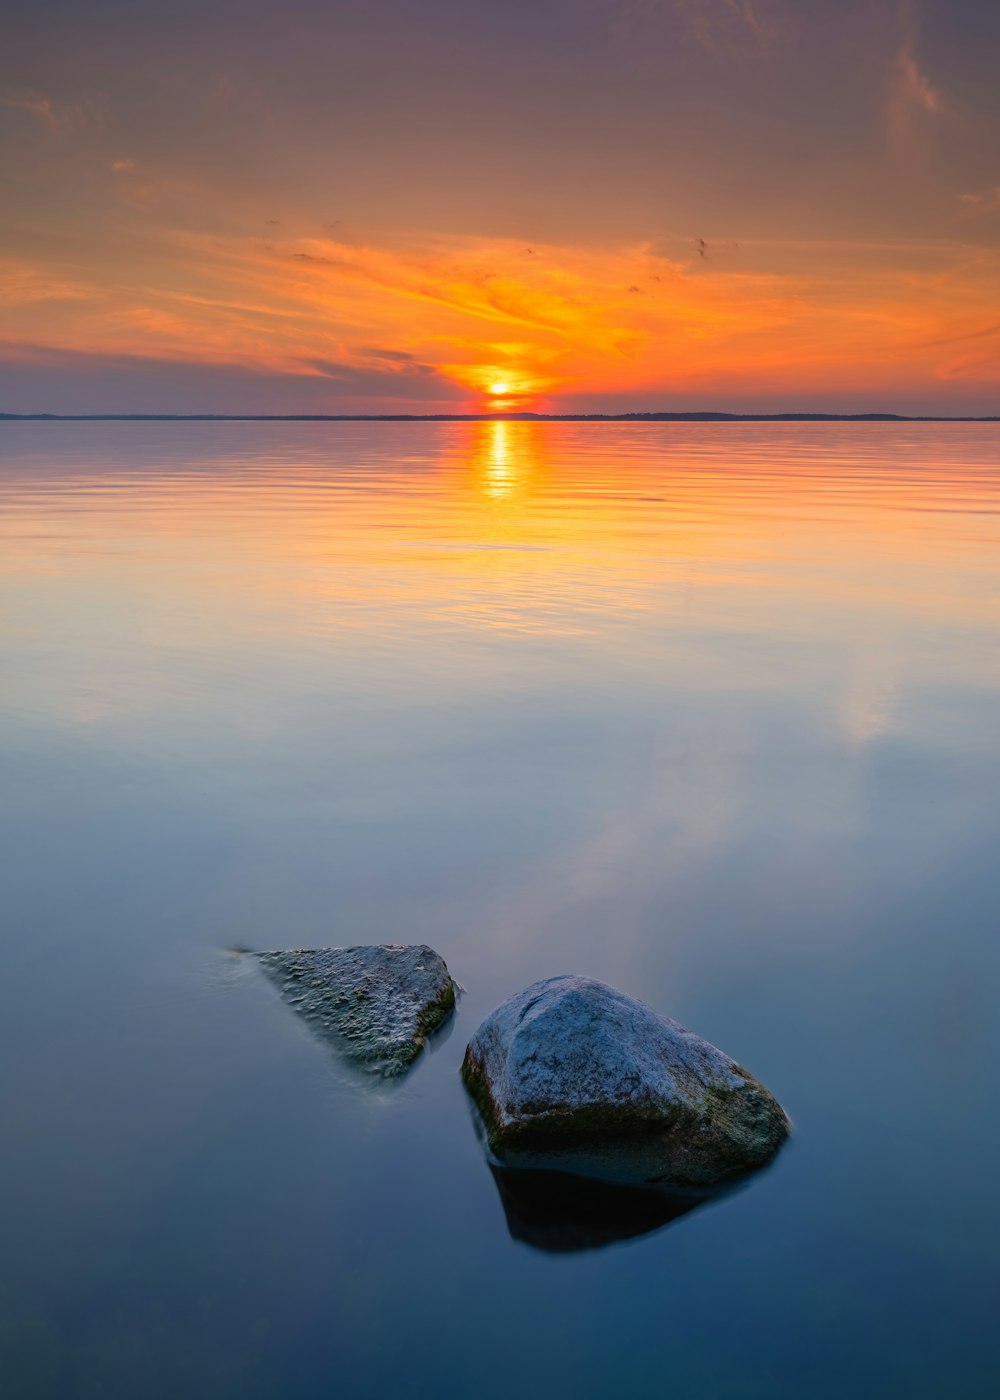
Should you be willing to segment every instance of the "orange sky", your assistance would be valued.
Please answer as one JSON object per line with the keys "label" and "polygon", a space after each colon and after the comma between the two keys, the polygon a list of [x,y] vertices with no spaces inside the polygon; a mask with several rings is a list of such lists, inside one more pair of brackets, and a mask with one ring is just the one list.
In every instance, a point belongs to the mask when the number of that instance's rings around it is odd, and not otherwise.
{"label": "orange sky", "polygon": [[781,0],[661,0],[613,6],[600,0],[542,0],[530,29],[484,3],[438,0],[415,15],[398,0],[324,7],[303,0],[281,11],[253,0],[192,35],[186,2],[125,22],[113,0],[99,0],[89,26],[77,29],[65,0],[46,0],[16,24],[0,87],[5,221],[0,236],[0,411],[465,412],[486,408],[585,411],[710,409],[997,413],[1000,409],[1000,115],[983,46],[1000,39],[1000,15],[987,6],[819,0],[808,12]]}

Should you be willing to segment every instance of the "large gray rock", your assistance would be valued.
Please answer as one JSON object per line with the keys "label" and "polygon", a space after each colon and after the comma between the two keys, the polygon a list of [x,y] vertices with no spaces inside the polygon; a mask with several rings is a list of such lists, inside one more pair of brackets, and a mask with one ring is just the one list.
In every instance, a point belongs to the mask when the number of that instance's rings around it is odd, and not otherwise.
{"label": "large gray rock", "polygon": [[377,945],[356,947],[267,951],[255,955],[286,1001],[304,1018],[316,1035],[363,1069],[387,1077],[396,1077],[408,1069],[432,1035],[451,1015],[455,1006],[455,985],[442,958],[427,945]]}
{"label": "large gray rock", "polygon": [[501,1165],[541,1168],[625,1183],[668,1188],[718,1188],[771,1161],[788,1135],[788,1119],[772,1095],[735,1061],[685,1027],[603,983],[581,977],[563,976],[536,983],[499,1006],[479,1028],[466,1050],[462,1078],[480,1110],[491,1156]]}

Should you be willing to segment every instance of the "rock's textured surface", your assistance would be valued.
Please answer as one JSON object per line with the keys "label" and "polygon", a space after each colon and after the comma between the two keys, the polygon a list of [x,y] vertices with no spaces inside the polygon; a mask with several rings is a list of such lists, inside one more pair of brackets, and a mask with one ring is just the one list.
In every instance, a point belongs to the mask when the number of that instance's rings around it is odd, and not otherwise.
{"label": "rock's textured surface", "polygon": [[490,1151],[500,1165],[542,1168],[638,1185],[707,1189],[720,1187],[771,1161],[788,1135],[788,1118],[771,1094],[737,1063],[689,1030],[607,985],[587,978],[563,976],[536,983],[498,1007],[479,1028],[466,1050],[462,1076],[480,1111]]}
{"label": "rock's textured surface", "polygon": [[455,1006],[455,985],[442,958],[427,945],[377,945],[356,947],[267,951],[255,955],[286,1001],[305,1019],[314,1033],[363,1069],[387,1077],[399,1076],[409,1068],[431,1036],[451,1016]]}

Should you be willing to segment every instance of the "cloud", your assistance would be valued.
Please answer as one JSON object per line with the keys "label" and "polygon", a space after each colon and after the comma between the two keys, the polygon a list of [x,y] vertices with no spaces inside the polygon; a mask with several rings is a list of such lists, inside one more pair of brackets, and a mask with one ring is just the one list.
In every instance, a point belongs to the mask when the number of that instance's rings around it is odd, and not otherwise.
{"label": "cloud", "polygon": [[1000,322],[984,327],[936,338],[921,342],[919,348],[934,348],[965,343],[971,341],[996,337],[1000,336]]}
{"label": "cloud", "polygon": [[[416,357],[409,352],[381,347],[367,346],[361,346],[358,350],[358,354],[376,361],[383,361],[403,366],[417,365]],[[427,367],[417,366],[422,369]]]}
{"label": "cloud", "polygon": [[766,32],[769,22],[764,13],[764,7],[760,0],[723,0],[724,8],[737,19],[760,37]]}
{"label": "cloud", "polygon": [[959,196],[960,202],[969,214],[988,214],[1000,210],[1000,185],[999,185],[978,193],[964,193]]}
{"label": "cloud", "polygon": [[945,110],[944,100],[920,65],[916,54],[917,36],[917,21],[911,0],[903,0],[899,13],[900,38],[899,45],[890,65],[887,101],[887,118],[890,140],[897,151],[911,150],[923,135],[925,119],[940,116]]}
{"label": "cloud", "polygon": [[[61,260],[24,257],[0,268],[0,297],[8,359],[30,344],[87,360],[174,364],[164,383],[191,385],[200,365],[276,386],[257,406],[276,410],[304,400],[288,387],[300,378],[323,381],[354,411],[405,411],[408,403],[474,408],[497,382],[510,386],[510,399],[544,408],[572,395],[644,397],[753,394],[779,383],[792,400],[814,391],[819,402],[884,390],[891,407],[894,387],[991,376],[972,343],[1000,318],[1000,252],[937,240],[874,244],[744,241],[736,267],[724,256],[705,261],[687,236],[665,243],[587,247],[536,241],[529,259],[521,239],[415,238],[406,246],[292,238],[262,246],[256,238],[160,230],[139,258],[83,268],[74,249]],[[181,402],[206,402],[202,392]]]}
{"label": "cloud", "polygon": [[672,11],[679,17],[696,40],[709,50],[731,50],[735,47],[746,47],[748,40],[755,46],[764,46],[775,33],[774,0],[671,0]]}
{"label": "cloud", "polygon": [[5,97],[2,104],[11,109],[23,111],[36,120],[52,134],[58,134],[60,127],[60,123],[56,116],[54,106],[50,99],[39,96],[25,96],[21,97]]}
{"label": "cloud", "polygon": [[432,373],[402,377],[370,368],[302,363],[280,370],[229,362],[201,363],[153,356],[106,354],[0,342],[0,362],[3,368],[3,411],[19,413],[69,412],[88,413],[305,413],[309,414],[371,412],[389,413],[458,412],[464,407],[456,387]]}
{"label": "cloud", "polygon": [[420,362],[412,355],[403,352],[363,348],[351,354],[358,363],[316,358],[304,360],[303,365],[314,372],[335,380],[356,383],[357,375],[373,370],[384,376],[391,376],[393,385],[398,389],[398,380],[405,378],[424,378],[436,376],[441,372],[438,367]]}
{"label": "cloud", "polygon": [[0,104],[12,110],[23,112],[34,120],[52,136],[58,137],[70,131],[89,125],[99,127],[103,126],[103,113],[98,103],[88,100],[73,103],[61,102],[36,92],[8,92],[0,98]]}
{"label": "cloud", "polygon": [[10,309],[30,306],[40,302],[83,301],[88,300],[92,293],[86,282],[72,279],[62,272],[36,265],[26,259],[0,258],[0,306]]}
{"label": "cloud", "polygon": [[941,96],[932,86],[930,81],[920,68],[912,52],[902,52],[897,59],[896,89],[893,98],[900,108],[908,112],[920,112],[937,113],[941,111],[943,105]]}

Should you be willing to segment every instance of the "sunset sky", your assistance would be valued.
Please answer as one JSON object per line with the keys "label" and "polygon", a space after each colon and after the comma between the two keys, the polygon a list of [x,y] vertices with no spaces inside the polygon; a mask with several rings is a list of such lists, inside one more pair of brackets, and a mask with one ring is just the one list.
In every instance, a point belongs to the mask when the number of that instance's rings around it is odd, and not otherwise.
{"label": "sunset sky", "polygon": [[676,410],[1000,413],[1000,5],[994,0],[338,0],[90,0],[38,0],[5,17],[0,69],[0,411],[291,413]]}

